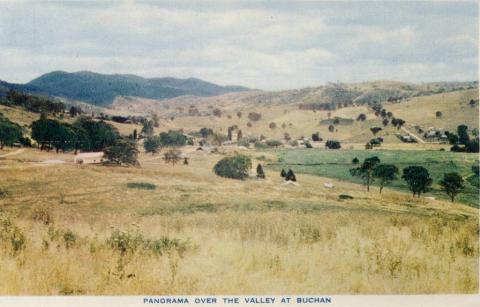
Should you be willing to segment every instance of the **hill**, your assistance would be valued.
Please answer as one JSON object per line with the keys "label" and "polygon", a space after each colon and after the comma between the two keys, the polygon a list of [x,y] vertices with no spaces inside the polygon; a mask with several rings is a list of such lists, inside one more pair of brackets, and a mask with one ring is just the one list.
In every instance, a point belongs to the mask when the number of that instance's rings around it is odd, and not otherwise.
{"label": "hill", "polygon": [[86,102],[91,104],[104,106],[110,104],[118,96],[131,96],[155,99],[160,99],[171,98],[184,95],[205,96],[213,96],[223,94],[229,92],[246,91],[248,88],[237,86],[222,86],[194,78],[182,79],[173,78],[169,77],[165,78],[155,78],[149,79],[133,75],[123,75],[119,74],[109,75],[85,71],[71,73],[60,71],[55,71],[43,75],[27,83],[24,88],[32,92]]}

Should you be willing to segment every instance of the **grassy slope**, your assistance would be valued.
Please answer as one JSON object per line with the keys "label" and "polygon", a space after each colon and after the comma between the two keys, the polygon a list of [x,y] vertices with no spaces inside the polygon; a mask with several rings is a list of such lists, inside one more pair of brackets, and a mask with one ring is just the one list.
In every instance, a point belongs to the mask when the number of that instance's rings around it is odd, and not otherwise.
{"label": "grassy slope", "polygon": [[[240,181],[219,178],[212,173],[212,166],[223,156],[191,153],[190,165],[165,166],[159,156],[141,155],[142,168],[112,168],[97,166],[60,165],[37,167],[17,162],[39,159],[37,151],[28,150],[20,155],[4,159],[0,185],[7,194],[0,199],[1,213],[7,215],[27,234],[26,249],[15,255],[5,252],[0,256],[0,293],[5,294],[177,294],[181,294],[350,293],[475,293],[478,289],[478,241],[476,237],[478,210],[439,200],[412,199],[410,195],[387,189],[381,197],[376,193],[367,193],[361,185],[314,176],[298,174],[299,186],[283,185],[276,171],[266,171],[267,181],[248,180]],[[189,242],[185,254],[167,253],[157,257],[141,251],[123,259],[105,244],[105,239],[112,231],[111,227],[124,230],[137,229],[150,238],[175,238]],[[48,227],[62,231],[69,229],[78,236],[74,246],[67,249],[62,237],[52,238]],[[48,226],[32,219],[32,213],[39,208],[49,212],[55,222]],[[148,182],[158,186],[155,190],[127,189],[128,182]],[[41,159],[65,159],[69,156],[42,153]],[[354,200],[340,201],[337,196],[343,192],[353,196]],[[117,274],[120,269],[135,277],[120,279]],[[334,182],[335,189],[323,189],[324,182]],[[4,251],[8,251],[9,241],[1,241]],[[122,268],[118,268],[119,258],[124,260]],[[258,152],[245,152],[256,157]],[[47,249],[42,241],[50,242]]]}
{"label": "grassy slope", "polygon": [[[459,172],[465,179],[472,175],[471,168],[472,165],[478,164],[478,155],[474,154],[458,153],[439,151],[421,151],[385,150],[365,151],[367,150],[340,150],[336,151],[326,150],[312,150],[305,149],[301,150],[286,150],[278,152],[280,165],[274,167],[277,171],[282,167],[291,167],[294,171],[339,179],[354,182],[361,183],[361,178],[350,176],[349,169],[355,167],[351,162],[355,156],[361,161],[368,157],[374,156],[378,156],[382,163],[396,164],[400,171],[400,177],[403,168],[412,165],[418,165],[426,167],[429,171],[434,181],[432,187],[432,191],[427,194],[446,199],[446,195],[440,189],[438,182],[442,178],[444,173],[451,172]],[[478,207],[479,190],[466,181],[466,188],[464,192],[457,197],[457,201],[465,203],[469,205]],[[402,179],[396,179],[390,186],[408,192],[408,188]]]}
{"label": "grassy slope", "polygon": [[[245,135],[264,135],[270,138],[282,139],[285,132],[289,133],[292,138],[306,137],[318,131],[324,139],[336,139],[344,142],[364,144],[373,137],[369,129],[374,126],[382,126],[381,120],[375,117],[372,111],[363,106],[344,108],[331,112],[331,118],[336,116],[354,119],[361,113],[366,113],[367,121],[362,123],[356,122],[351,125],[340,125],[334,133],[328,132],[328,125],[320,125],[320,121],[328,118],[328,111],[320,111],[316,112],[299,110],[297,103],[279,103],[274,100],[269,104],[258,102],[254,93],[244,93],[197,99],[190,97],[159,102],[141,100],[141,107],[158,113],[161,118],[161,130],[174,129],[183,129],[187,131],[197,130],[203,127],[209,127],[226,133],[228,126],[238,125]],[[406,127],[416,124],[426,127],[434,127],[454,131],[458,125],[465,123],[471,127],[478,127],[478,104],[474,109],[467,105],[469,100],[478,98],[478,91],[474,89],[441,94],[411,98],[408,102],[396,104],[385,104],[386,109],[393,112],[395,116],[406,120]],[[201,113],[211,113],[213,108],[220,108],[223,112],[222,117],[208,116],[188,116],[187,112],[190,105],[195,105]],[[388,143],[400,143],[395,134],[399,132],[389,124],[379,135],[384,137]],[[263,114],[259,122],[252,122],[253,127],[247,127],[248,120],[247,115],[251,111]],[[134,107],[135,103],[126,102],[120,109],[131,112],[140,110]],[[435,111],[440,111],[444,114],[442,119],[435,119]],[[276,123],[277,129],[269,129],[270,122]],[[242,112],[242,118],[235,116],[238,111]],[[176,109],[178,105],[184,107],[183,111]],[[282,129],[284,123],[288,126]],[[169,119],[173,116],[174,120]]]}

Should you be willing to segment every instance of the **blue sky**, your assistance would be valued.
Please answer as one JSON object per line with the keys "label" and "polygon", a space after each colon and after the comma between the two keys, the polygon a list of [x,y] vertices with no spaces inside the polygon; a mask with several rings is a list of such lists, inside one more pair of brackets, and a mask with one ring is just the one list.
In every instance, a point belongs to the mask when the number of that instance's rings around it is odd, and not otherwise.
{"label": "blue sky", "polygon": [[264,89],[277,90],[321,85],[327,82],[354,82],[385,79],[418,82],[449,80],[478,80],[478,2],[399,2],[360,2],[226,1],[218,2],[160,1],[122,2],[95,1],[91,2],[60,1],[36,2],[0,1],[0,79],[12,82],[26,82],[44,73],[55,70],[75,71],[88,70],[104,73],[127,73],[150,77],[195,77],[221,84],[235,84]]}

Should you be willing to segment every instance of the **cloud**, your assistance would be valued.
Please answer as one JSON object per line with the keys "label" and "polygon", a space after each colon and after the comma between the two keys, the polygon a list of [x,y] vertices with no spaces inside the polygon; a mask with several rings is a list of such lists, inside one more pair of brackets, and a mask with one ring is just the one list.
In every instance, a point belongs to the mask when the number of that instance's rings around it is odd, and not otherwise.
{"label": "cloud", "polygon": [[237,84],[266,89],[279,89],[318,85],[330,81],[357,81],[377,79],[393,79],[409,81],[465,80],[477,78],[478,54],[478,16],[471,11],[477,11],[477,3],[404,2],[341,2],[293,3],[286,1],[264,2],[182,2],[178,3],[136,2],[42,2],[0,2],[0,79],[15,82],[26,82],[44,73],[54,70],[78,71],[89,70],[107,73],[131,73],[149,77],[173,76],[178,77],[197,77],[221,84]]}

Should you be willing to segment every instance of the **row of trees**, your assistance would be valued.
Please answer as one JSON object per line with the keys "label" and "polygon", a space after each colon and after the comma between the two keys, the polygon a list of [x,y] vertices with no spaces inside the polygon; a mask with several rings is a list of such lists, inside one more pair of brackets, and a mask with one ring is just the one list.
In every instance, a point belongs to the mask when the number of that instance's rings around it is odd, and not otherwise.
{"label": "row of trees", "polygon": [[3,149],[4,146],[12,146],[15,142],[20,142],[23,137],[23,130],[21,126],[11,121],[0,112],[0,149]]}
{"label": "row of trees", "polygon": [[62,102],[56,102],[42,97],[30,95],[18,92],[14,90],[10,90],[7,94],[5,103],[8,105],[20,106],[31,112],[38,113],[49,113],[53,114],[62,113],[65,111],[66,107]]}
{"label": "row of trees", "polygon": [[151,136],[147,137],[144,141],[144,148],[147,153],[155,154],[159,151],[161,147],[180,147],[186,145],[189,140],[181,131],[175,130],[169,130],[171,131],[161,133],[157,136]]}
{"label": "row of trees", "polygon": [[[369,192],[370,185],[376,181],[379,183],[380,193],[382,192],[383,188],[397,178],[399,174],[399,170],[394,164],[382,164],[379,158],[375,156],[365,159],[361,165],[355,168],[350,169],[351,175],[362,178]],[[401,178],[404,179],[413,195],[414,196],[427,192],[433,182],[427,169],[421,166],[409,166],[404,168]],[[452,201],[453,202],[456,195],[464,189],[464,181],[460,174],[454,172],[446,173],[443,178],[439,183],[442,188]],[[358,159],[354,158],[351,162],[355,164],[359,163]]]}
{"label": "row of trees", "polygon": [[457,127],[457,134],[447,131],[446,130],[445,134],[448,138],[450,144],[454,146],[451,147],[451,151],[460,152],[479,153],[479,140],[478,135],[474,136],[470,138],[468,126],[463,124]]}

